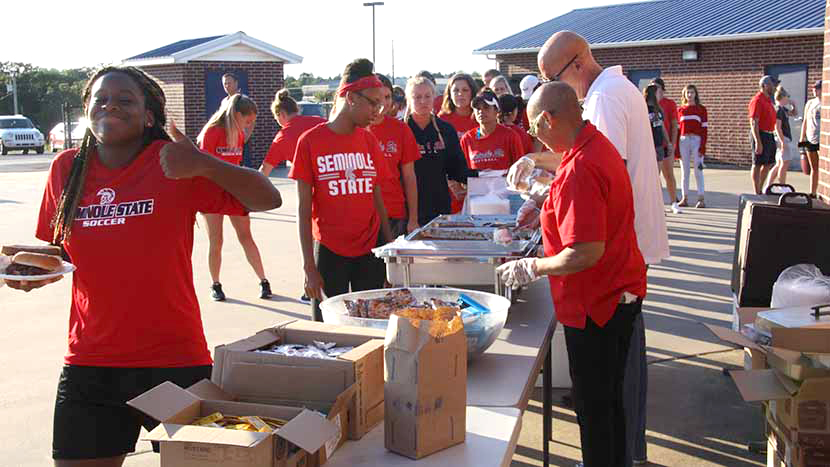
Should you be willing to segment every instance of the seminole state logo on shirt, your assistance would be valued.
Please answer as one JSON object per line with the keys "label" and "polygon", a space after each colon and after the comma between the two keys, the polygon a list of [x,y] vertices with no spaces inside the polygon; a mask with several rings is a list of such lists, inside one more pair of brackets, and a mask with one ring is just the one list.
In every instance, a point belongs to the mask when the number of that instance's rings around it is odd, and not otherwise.
{"label": "seminole state logo on shirt", "polygon": [[490,151],[479,151],[474,153],[472,159],[474,164],[479,164],[493,162],[501,162],[504,158],[504,150],[500,148]]}
{"label": "seminole state logo on shirt", "polygon": [[143,200],[114,203],[116,196],[115,190],[108,188],[103,188],[95,194],[100,198],[99,204],[78,207],[75,220],[81,223],[81,227],[94,227],[118,225],[123,225],[128,217],[142,216],[152,214],[154,209],[154,199],[147,199]]}
{"label": "seminole state logo on shirt", "polygon": [[216,153],[221,157],[241,157],[243,154],[243,148],[220,147],[216,147]]}
{"label": "seminole state logo on shirt", "polygon": [[359,153],[339,153],[317,157],[318,174],[317,179],[322,182],[326,182],[329,190],[329,195],[334,196],[358,194],[373,194],[373,179],[378,175],[369,154]]}

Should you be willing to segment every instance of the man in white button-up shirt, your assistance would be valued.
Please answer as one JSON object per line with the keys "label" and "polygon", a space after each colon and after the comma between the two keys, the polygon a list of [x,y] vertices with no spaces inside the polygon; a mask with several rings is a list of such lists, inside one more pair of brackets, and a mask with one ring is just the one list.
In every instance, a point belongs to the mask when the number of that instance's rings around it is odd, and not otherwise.
{"label": "man in white button-up shirt", "polygon": [[[639,247],[647,264],[656,264],[669,256],[668,238],[656,157],[645,100],[637,88],[623,74],[620,65],[604,69],[594,60],[587,40],[575,33],[563,30],[549,38],[538,54],[538,63],[541,74],[548,80],[557,80],[569,84],[584,101],[583,117],[591,121],[614,145],[623,158],[632,184],[635,212],[635,228]],[[642,313],[635,320],[624,384],[626,411],[626,435],[629,440],[628,457],[638,464],[646,463],[645,435],[645,407],[647,388],[647,370],[645,352],[645,334]]]}

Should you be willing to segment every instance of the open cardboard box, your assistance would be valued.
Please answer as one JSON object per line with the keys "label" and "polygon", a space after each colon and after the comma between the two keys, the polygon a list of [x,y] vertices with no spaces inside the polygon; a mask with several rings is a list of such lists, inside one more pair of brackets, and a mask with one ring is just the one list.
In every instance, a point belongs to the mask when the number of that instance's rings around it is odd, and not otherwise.
{"label": "open cardboard box", "polygon": [[755,307],[739,306],[737,295],[733,292],[733,308],[732,331],[740,332],[741,327],[745,324],[752,323],[755,319],[758,312],[771,310],[771,307]]}
{"label": "open cardboard box", "polygon": [[[341,393],[352,385],[356,387],[354,401],[348,405],[348,416],[340,421],[347,424],[348,438],[359,439],[383,420],[384,399],[383,340],[386,334],[383,330],[335,325],[303,320],[288,320],[240,341],[215,347],[212,381],[221,388],[233,394],[241,401],[302,406],[326,412]],[[332,360],[285,356],[258,352],[254,350],[269,348],[276,344],[313,344],[314,341],[336,342],[338,346],[354,346],[354,349]]]}
{"label": "open cardboard box", "polygon": [[770,409],[766,414],[768,445],[768,466],[806,467],[830,465],[830,433],[806,433],[802,431],[792,430],[778,421]]}
{"label": "open cardboard box", "polygon": [[[208,380],[204,380],[185,390],[171,382],[165,382],[126,403],[162,423],[142,439],[160,442],[161,467],[201,467],[207,464],[221,465],[225,467],[305,467],[313,465],[314,460],[309,453],[315,454],[338,436],[340,430],[336,424],[321,414],[302,408],[239,402],[235,401],[233,396],[223,391]],[[238,416],[257,415],[289,420],[287,424],[275,432],[267,433],[243,431],[190,425],[199,418],[215,412]],[[301,448],[296,451],[293,446]]]}

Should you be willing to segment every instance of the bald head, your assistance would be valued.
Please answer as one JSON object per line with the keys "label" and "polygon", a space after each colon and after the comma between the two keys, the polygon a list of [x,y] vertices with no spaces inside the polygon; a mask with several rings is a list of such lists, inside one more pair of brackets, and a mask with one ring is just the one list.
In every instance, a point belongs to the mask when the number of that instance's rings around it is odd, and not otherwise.
{"label": "bald head", "polygon": [[601,73],[602,69],[592,56],[589,43],[580,35],[571,31],[561,31],[554,34],[547,40],[538,53],[537,61],[541,75],[549,80],[560,80],[570,85],[576,91],[578,98],[584,98],[593,81]]}
{"label": "bald head", "polygon": [[534,93],[528,103],[527,113],[529,118],[533,120],[544,111],[556,116],[560,119],[582,121],[582,111],[580,107],[576,93],[569,85],[561,82],[549,82],[540,86]]}

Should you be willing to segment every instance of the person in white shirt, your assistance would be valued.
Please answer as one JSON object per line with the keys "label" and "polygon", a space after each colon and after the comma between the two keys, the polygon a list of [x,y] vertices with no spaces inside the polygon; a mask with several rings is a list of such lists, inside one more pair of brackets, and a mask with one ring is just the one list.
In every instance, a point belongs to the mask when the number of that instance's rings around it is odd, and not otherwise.
{"label": "person in white shirt", "polygon": [[[647,107],[639,90],[624,75],[620,66],[603,69],[594,59],[587,41],[578,34],[568,31],[560,31],[549,38],[538,54],[537,61],[542,76],[549,81],[561,81],[572,86],[583,103],[583,118],[591,121],[614,145],[623,158],[632,184],[635,212],[635,228],[639,247],[647,265],[657,264],[669,256],[669,244],[657,163],[655,158]],[[627,465],[646,463],[645,423],[645,407],[648,381],[645,350],[645,330],[642,314],[637,315],[629,349],[625,380],[626,435],[628,439]],[[530,154],[515,164],[508,179],[521,179],[527,167],[537,166],[548,170],[555,169],[561,156],[548,153]]]}
{"label": "person in white shirt", "polygon": [[809,163],[811,179],[811,197],[815,198],[817,194],[819,166],[818,168],[819,157],[818,153],[819,149],[820,124],[821,116],[821,93],[822,81],[818,80],[814,85],[813,92],[813,98],[807,101],[804,110],[799,146],[806,150]]}

